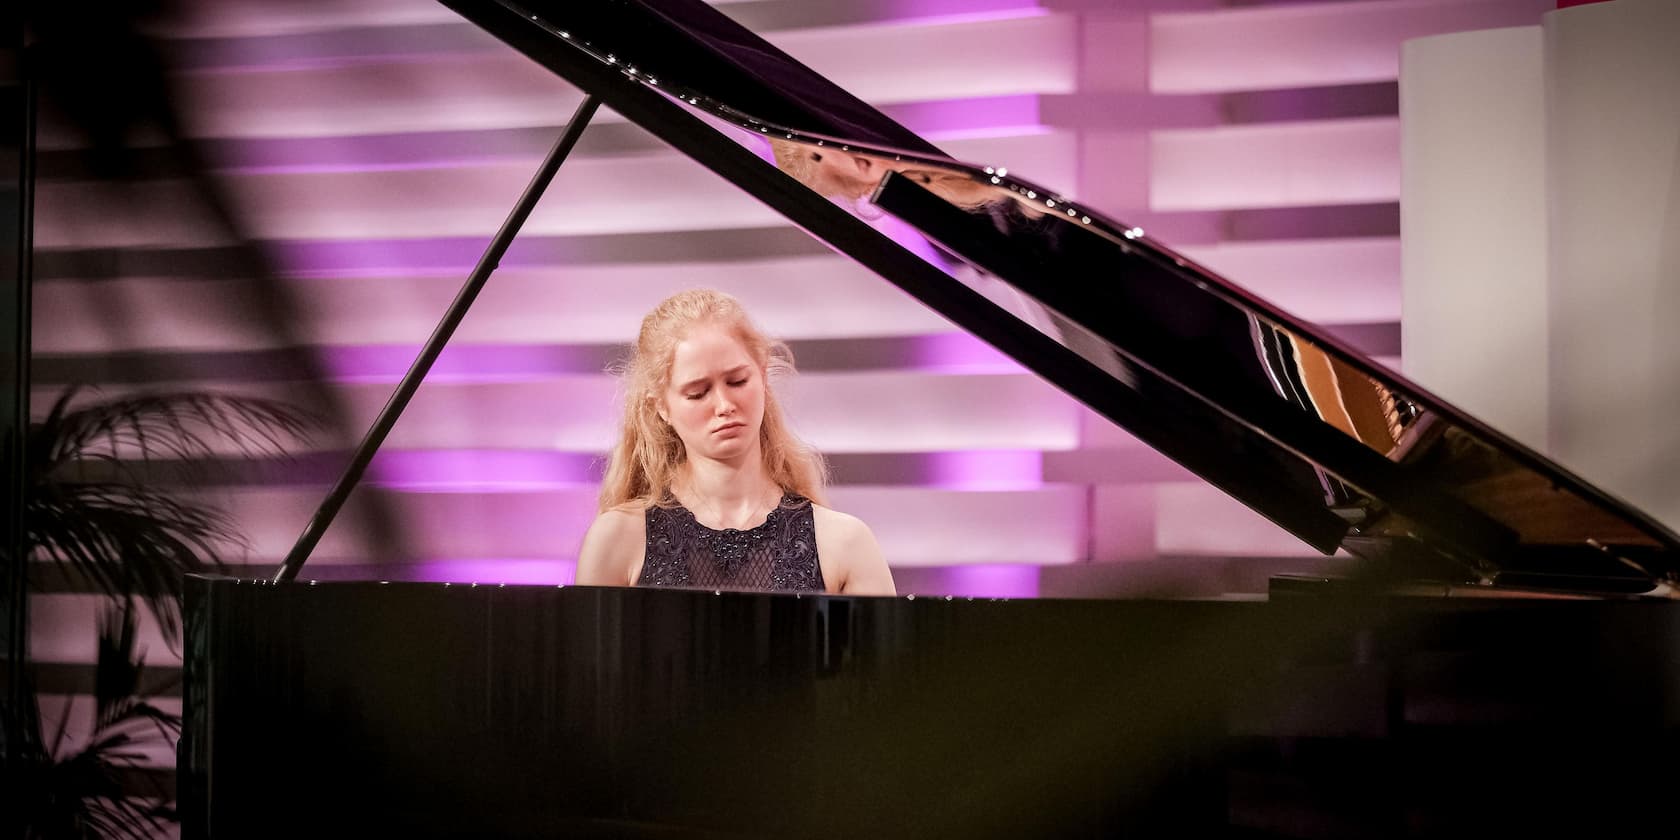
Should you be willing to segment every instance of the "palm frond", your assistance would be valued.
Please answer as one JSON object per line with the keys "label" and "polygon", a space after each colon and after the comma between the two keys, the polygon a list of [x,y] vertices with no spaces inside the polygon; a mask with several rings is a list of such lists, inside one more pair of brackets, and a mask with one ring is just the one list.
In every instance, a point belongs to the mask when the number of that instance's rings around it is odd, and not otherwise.
{"label": "palm frond", "polygon": [[134,396],[78,405],[74,388],[56,398],[45,417],[31,425],[25,451],[30,494],[25,501],[26,545],[31,552],[80,576],[120,604],[101,616],[96,670],[94,729],[85,742],[72,746],[67,732],[68,707],[50,738],[42,730],[39,702],[31,689],[26,709],[4,709],[5,743],[17,762],[7,762],[0,787],[23,806],[0,808],[0,829],[26,823],[26,836],[132,838],[154,837],[175,815],[163,791],[123,790],[154,744],[175,742],[181,731],[181,717],[159,709],[140,695],[145,658],[136,652],[135,605],[142,604],[156,616],[166,643],[178,649],[181,632],[180,603],[184,574],[220,567],[224,553],[246,549],[227,516],[212,506],[181,500],[150,486],[135,465],[160,457],[194,466],[231,450],[247,457],[286,457],[288,445],[304,442],[320,424],[313,416],[278,401],[214,393],[168,393]]}
{"label": "palm frond", "polygon": [[107,606],[98,617],[95,677],[96,728],[108,728],[123,713],[124,707],[134,703],[142,667],[143,652],[137,656],[135,635],[136,627],[131,601],[125,600],[122,606]]}
{"label": "palm frond", "polygon": [[288,443],[304,443],[321,424],[315,416],[279,401],[247,396],[205,392],[175,392],[124,397],[73,408],[69,405],[76,389],[70,389],[57,400],[46,418],[33,429],[48,444],[32,450],[45,458],[37,464],[47,471],[101,454],[121,458],[128,453],[137,453],[142,460],[161,456],[185,461],[210,457],[217,453],[213,441],[230,442],[239,453],[249,457],[286,456]]}
{"label": "palm frond", "polygon": [[288,442],[303,442],[320,423],[314,416],[278,401],[246,396],[200,392],[175,392],[124,397],[83,405],[75,404],[76,388],[69,388],[56,399],[44,418],[32,425],[27,448],[31,490],[26,505],[29,547],[81,575],[109,597],[138,596],[156,616],[172,649],[178,641],[181,575],[220,567],[223,552],[244,548],[224,514],[208,506],[181,501],[154,489],[132,467],[133,461],[164,457],[190,466],[211,460],[222,442],[249,457],[286,456]]}
{"label": "palm frond", "polygon": [[65,746],[64,723],[70,719],[68,703],[54,738],[43,738],[36,694],[27,685],[25,708],[6,715],[7,738],[25,749],[19,752],[20,762],[7,764],[4,782],[9,807],[0,810],[0,825],[12,836],[47,838],[150,838],[158,836],[177,818],[164,789],[135,789],[133,770],[141,767],[149,746],[159,743],[172,744],[180,732],[180,716],[162,712],[137,693],[144,668],[144,653],[137,651],[133,604],[111,605],[99,618],[99,658],[96,665],[96,712],[94,729],[87,739],[72,749]]}
{"label": "palm frond", "polygon": [[244,545],[223,513],[209,507],[184,502],[145,488],[116,483],[53,485],[36,494],[28,504],[26,537],[41,555],[81,574],[112,598],[139,597],[157,617],[166,641],[174,649],[178,640],[182,575],[220,567],[220,555],[230,548],[242,550]]}

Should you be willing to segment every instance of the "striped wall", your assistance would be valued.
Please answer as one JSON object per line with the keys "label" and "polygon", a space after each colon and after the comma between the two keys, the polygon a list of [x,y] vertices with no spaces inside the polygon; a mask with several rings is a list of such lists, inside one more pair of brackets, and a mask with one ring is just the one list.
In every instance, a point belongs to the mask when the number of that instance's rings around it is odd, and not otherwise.
{"label": "striped wall", "polygon": [[[833,457],[836,504],[874,527],[905,592],[1072,596],[1262,592],[1268,572],[1313,565],[1309,550],[867,272],[815,244],[770,212],[611,113],[602,113],[566,166],[304,576],[535,583],[568,582],[612,424],[613,381],[603,372],[652,303],[685,286],[712,285],[740,296],[767,329],[790,340],[806,371],[785,388],[798,429]],[[286,397],[321,412],[329,427],[287,462],[244,462],[230,449],[210,483],[181,489],[225,504],[249,542],[229,559],[240,572],[272,571],[581,95],[426,0],[202,0],[163,30],[177,70],[180,115],[214,170],[200,179],[154,147],[135,153],[147,177],[126,187],[91,180],[62,121],[43,129],[35,307],[35,404],[41,409],[67,383],[96,383],[108,394],[151,388],[203,388]],[[1398,58],[1402,40],[1432,33],[1537,22],[1544,0],[1350,0],[1343,2],[1096,0],[743,0],[718,6],[959,157],[1002,165],[1082,197],[1393,364],[1400,353]],[[61,664],[59,692],[85,686],[95,600],[79,581],[43,571],[31,639],[37,660]],[[175,661],[152,630],[143,630],[155,664]],[[158,482],[178,480],[180,465],[154,464]],[[232,226],[220,221],[209,195],[231,210]]]}

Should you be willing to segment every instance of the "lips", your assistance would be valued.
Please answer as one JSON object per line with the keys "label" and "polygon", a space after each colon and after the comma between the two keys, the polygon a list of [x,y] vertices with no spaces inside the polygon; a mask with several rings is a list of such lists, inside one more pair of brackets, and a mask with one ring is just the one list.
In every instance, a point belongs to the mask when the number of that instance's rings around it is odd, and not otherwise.
{"label": "lips", "polygon": [[712,431],[713,434],[720,434],[724,432],[745,427],[745,423],[736,422],[721,425]]}

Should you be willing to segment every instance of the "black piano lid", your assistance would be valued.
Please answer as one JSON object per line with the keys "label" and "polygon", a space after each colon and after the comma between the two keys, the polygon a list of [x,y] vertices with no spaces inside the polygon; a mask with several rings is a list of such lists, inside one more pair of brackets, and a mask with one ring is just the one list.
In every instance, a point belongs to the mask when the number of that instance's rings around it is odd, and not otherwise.
{"label": "black piano lid", "polygon": [[1668,594],[1680,580],[1680,538],[1663,525],[1366,357],[1331,335],[1224,280],[1123,223],[1006,170],[960,163],[699,0],[441,0],[460,14],[773,208],[832,248],[853,258],[1322,552],[1345,549],[1396,575],[1476,583]]}

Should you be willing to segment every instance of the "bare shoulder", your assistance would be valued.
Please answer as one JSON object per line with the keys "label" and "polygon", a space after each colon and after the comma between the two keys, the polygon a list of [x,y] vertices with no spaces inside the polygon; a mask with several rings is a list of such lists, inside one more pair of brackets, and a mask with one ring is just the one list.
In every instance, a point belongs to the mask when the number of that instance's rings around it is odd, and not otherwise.
{"label": "bare shoulder", "polygon": [[598,514],[585,533],[579,552],[576,582],[582,585],[631,585],[640,571],[646,541],[646,521],[643,509],[632,505],[621,505]]}
{"label": "bare shoulder", "polygon": [[624,504],[607,510],[598,514],[591,526],[591,529],[600,528],[606,533],[615,534],[626,531],[644,532],[645,528],[645,514],[642,508],[633,504]]}
{"label": "bare shoulder", "polygon": [[813,503],[813,520],[820,563],[831,592],[862,595],[891,595],[896,593],[890,570],[873,532],[860,518]]}
{"label": "bare shoulder", "polygon": [[857,517],[813,502],[813,522],[819,533],[825,532],[839,543],[844,543],[865,539],[873,541],[873,534],[865,523]]}

